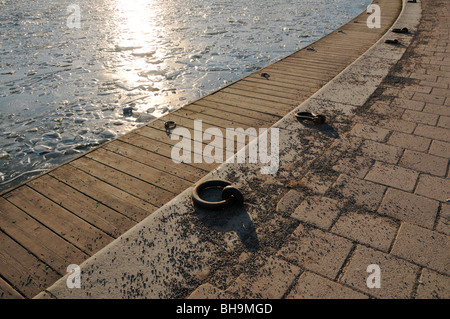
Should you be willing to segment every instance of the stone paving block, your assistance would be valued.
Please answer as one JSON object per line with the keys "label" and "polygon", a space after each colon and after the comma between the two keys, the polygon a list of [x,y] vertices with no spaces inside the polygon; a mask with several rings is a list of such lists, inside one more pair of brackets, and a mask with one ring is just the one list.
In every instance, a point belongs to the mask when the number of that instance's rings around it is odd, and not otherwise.
{"label": "stone paving block", "polygon": [[[437,78],[437,76],[435,75],[425,74],[415,71],[414,73],[413,71],[410,77],[415,79],[428,81],[431,82],[436,82]],[[424,91],[420,93],[431,93],[431,90],[422,90]]]}
{"label": "stone paving block", "polygon": [[[431,93],[434,95],[446,97],[450,97],[450,93],[448,89],[440,88],[433,88]],[[449,72],[444,72],[445,74],[449,74]],[[435,74],[438,72],[432,72]]]}
{"label": "stone paving block", "polygon": [[300,268],[280,259],[269,257],[263,257],[259,262],[260,269],[257,270],[256,274],[251,274],[243,273],[234,281],[226,291],[227,292],[236,294],[241,298],[281,299],[287,291],[294,280],[300,273]]}
{"label": "stone paving block", "polygon": [[233,299],[233,296],[230,294],[228,294],[216,287],[208,283],[207,283],[200,286],[196,289],[189,295],[188,299]]}
{"label": "stone paving block", "polygon": [[372,165],[374,160],[361,156],[355,156],[348,158],[340,158],[332,168],[334,170],[340,173],[360,178],[364,178],[364,177]]}
{"label": "stone paving block", "polygon": [[363,213],[349,212],[339,217],[339,218],[331,230],[332,232],[357,242],[363,244],[379,249],[386,252],[388,251],[395,237],[399,224],[390,219],[371,213]]}
{"label": "stone paving block", "polygon": [[278,256],[302,267],[320,274],[334,280],[351,249],[353,245],[351,241],[316,228],[306,226],[301,224],[297,228],[292,234],[284,247],[279,251]]}
{"label": "stone paving block", "polygon": [[418,111],[422,111],[425,105],[425,102],[421,101],[417,101],[408,99],[397,98],[392,101],[391,106],[394,107],[404,108],[406,109]]}
{"label": "stone paving block", "polygon": [[438,104],[442,104],[443,106],[445,99],[445,97],[440,96],[432,94],[419,93],[415,93],[412,99],[416,101],[428,102],[431,103]]}
{"label": "stone paving block", "polygon": [[448,129],[450,129],[450,116],[440,116],[438,122],[437,126],[442,127]]}
{"label": "stone paving block", "polygon": [[381,185],[377,184],[364,180],[352,177],[342,174],[338,178],[333,186],[333,191],[337,193],[338,196],[342,196],[343,200],[348,200],[352,201],[356,204],[364,207],[368,209],[375,210],[378,206],[382,199],[386,187]]}
{"label": "stone paving block", "polygon": [[334,180],[326,178],[323,177],[318,175],[313,172],[308,172],[301,180],[302,185],[303,185],[312,191],[319,194],[324,194],[330,187],[334,182]]}
{"label": "stone paving block", "polygon": [[448,84],[444,83],[437,82],[433,82],[422,80],[419,82],[421,85],[434,87],[446,89],[448,88]]}
{"label": "stone paving block", "polygon": [[382,120],[379,122],[379,126],[390,130],[397,131],[409,134],[413,132],[417,124],[413,122],[403,120],[399,119],[385,119],[387,120]]}
{"label": "stone paving block", "polygon": [[353,128],[349,134],[367,139],[370,139],[376,141],[384,141],[390,132],[389,130],[382,128],[374,126],[368,125],[366,125],[358,123]]}
{"label": "stone paving block", "polygon": [[450,116],[450,108],[447,106],[443,105],[439,105],[431,103],[427,103],[424,108],[423,111],[424,112],[440,115],[445,116]]}
{"label": "stone paving block", "polygon": [[369,296],[351,289],[341,284],[307,271],[305,271],[300,277],[298,281],[286,298],[287,299],[367,299]]}
{"label": "stone paving block", "polygon": [[289,190],[287,194],[283,196],[281,200],[278,203],[276,209],[277,213],[283,214],[291,214],[295,209],[302,201],[304,196],[299,192],[295,190]]}
{"label": "stone paving block", "polygon": [[379,213],[385,215],[407,222],[431,229],[434,225],[440,203],[437,201],[413,194],[389,187],[378,210]]}
{"label": "stone paving block", "polygon": [[[412,92],[414,93],[410,95],[410,99],[411,99],[415,92],[426,93],[431,93],[433,87],[429,86],[419,85],[408,85],[407,87],[402,90],[405,91]],[[426,81],[426,79],[422,79],[425,81]]]}
{"label": "stone paving block", "polygon": [[403,149],[399,147],[382,143],[375,142],[370,140],[366,140],[363,144],[361,148],[363,155],[373,159],[393,164],[396,164],[402,155]]}
{"label": "stone paving block", "polygon": [[[437,82],[444,83],[448,85],[450,84],[450,77],[448,76],[438,76],[438,78]],[[438,63],[442,65],[448,65],[446,66],[450,65],[450,61],[445,62],[447,63]]]}
{"label": "stone paving block", "polygon": [[413,191],[419,174],[415,171],[394,165],[387,164],[380,162],[376,162],[366,176],[365,179],[374,182],[392,187],[397,188],[408,191]]}
{"label": "stone paving block", "polygon": [[433,140],[430,147],[429,152],[430,154],[440,156],[446,158],[450,158],[450,143],[443,142],[441,141]]}
{"label": "stone paving block", "polygon": [[[378,87],[379,90],[382,89],[382,94],[383,98],[385,96],[398,97],[399,92],[398,88],[392,87],[383,87],[382,84]],[[401,76],[400,73],[402,72],[395,72],[396,76]],[[412,95],[411,96],[412,98]]]}
{"label": "stone paving block", "polygon": [[396,108],[392,106],[388,103],[376,102],[369,108],[368,112],[386,116],[393,119],[400,118],[404,111],[404,109],[398,108]]}
{"label": "stone paving block", "polygon": [[407,223],[402,223],[397,237],[391,252],[392,254],[403,258],[412,262],[448,275],[450,272],[450,242],[449,237],[440,233]]}
{"label": "stone paving block", "polygon": [[[363,291],[376,298],[391,299],[400,299],[411,298],[418,273],[419,267],[397,257],[363,246],[357,246],[355,251],[348,264],[345,268],[339,281],[356,289]],[[380,268],[380,288],[368,288],[367,281],[372,272],[367,272],[369,265],[378,265]]]}
{"label": "stone paving block", "polygon": [[402,118],[403,120],[430,125],[436,125],[437,122],[439,117],[437,114],[428,113],[415,111],[413,110],[407,110],[403,113]]}
{"label": "stone paving block", "polygon": [[340,203],[336,200],[325,197],[319,196],[312,196],[305,199],[295,210],[291,217],[295,218],[301,221],[315,225],[320,228],[329,229],[333,222],[340,213]]}
{"label": "stone paving block", "polygon": [[447,235],[450,235],[450,203],[442,203],[440,214],[440,217],[436,226],[436,230],[443,233]]}
{"label": "stone paving block", "polygon": [[393,132],[389,138],[387,142],[389,144],[408,149],[425,152],[428,150],[431,140],[427,138],[419,136],[416,136],[412,134],[407,134],[399,132]]}
{"label": "stone paving block", "polygon": [[399,163],[399,165],[403,167],[438,176],[445,176],[447,171],[448,159],[445,158],[419,152],[409,150],[405,150],[405,151]]}
{"label": "stone paving block", "polygon": [[440,127],[430,126],[422,124],[419,124],[416,128],[414,132],[415,135],[426,137],[437,140],[445,141],[446,142],[450,142],[450,130]]}
{"label": "stone paving block", "polygon": [[[397,87],[396,89],[398,92],[397,97],[398,95],[399,100],[411,100],[414,94],[417,90],[421,90],[421,88],[426,87],[428,86],[408,86],[404,88],[402,89],[404,90],[399,90]],[[403,73],[404,74],[405,75],[400,77],[409,77],[409,72],[405,71],[401,73]]]}
{"label": "stone paving block", "polygon": [[423,270],[419,280],[419,286],[418,284],[416,299],[450,299],[450,278],[425,268]]}
{"label": "stone paving block", "polygon": [[[329,83],[326,91],[318,91],[315,97],[317,99],[327,100],[344,104],[355,105],[362,105],[370,96],[380,83],[382,79],[382,75],[369,75],[357,73],[356,74],[344,71],[335,78],[334,81]],[[355,82],[359,84],[355,86]]]}
{"label": "stone paving block", "polygon": [[418,182],[415,192],[417,194],[444,202],[450,197],[450,180],[445,178],[436,177],[427,175],[421,175]]}
{"label": "stone paving block", "polygon": [[353,155],[360,147],[364,140],[363,138],[347,134],[343,135],[337,140],[333,143],[331,148],[325,152],[329,152],[332,156],[343,157],[348,157]]}

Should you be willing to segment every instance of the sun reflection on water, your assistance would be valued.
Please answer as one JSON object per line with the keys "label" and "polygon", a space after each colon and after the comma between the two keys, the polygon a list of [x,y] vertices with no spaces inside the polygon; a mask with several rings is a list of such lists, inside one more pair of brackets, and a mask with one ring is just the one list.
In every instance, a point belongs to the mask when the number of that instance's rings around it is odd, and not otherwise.
{"label": "sun reflection on water", "polygon": [[[114,14],[113,16],[115,31],[114,45],[113,50],[118,53],[115,57],[116,74],[115,75],[129,91],[141,91],[142,94],[147,94],[160,100],[158,92],[164,89],[161,79],[163,78],[164,62],[163,58],[165,54],[158,45],[165,36],[165,27],[160,22],[159,15],[163,5],[157,0],[117,0],[114,5]],[[141,105],[139,109],[144,110],[152,105]]]}

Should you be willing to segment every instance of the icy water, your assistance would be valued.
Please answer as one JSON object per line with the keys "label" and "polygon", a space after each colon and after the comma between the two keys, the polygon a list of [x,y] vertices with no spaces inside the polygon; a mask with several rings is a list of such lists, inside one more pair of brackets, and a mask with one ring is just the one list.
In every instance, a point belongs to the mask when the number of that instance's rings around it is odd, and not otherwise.
{"label": "icy water", "polygon": [[[87,150],[149,121],[242,77],[291,53],[326,35],[365,10],[371,0],[110,0],[9,0],[0,0],[0,191],[66,161]],[[132,106],[133,116],[123,116],[123,108]]]}

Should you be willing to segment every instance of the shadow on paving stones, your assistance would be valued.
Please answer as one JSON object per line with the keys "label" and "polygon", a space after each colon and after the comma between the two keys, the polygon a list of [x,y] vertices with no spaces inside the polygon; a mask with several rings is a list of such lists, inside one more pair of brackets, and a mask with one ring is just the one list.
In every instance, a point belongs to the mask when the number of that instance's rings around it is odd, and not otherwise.
{"label": "shadow on paving stones", "polygon": [[[219,209],[206,209],[195,205],[193,215],[206,227],[216,232],[235,232],[246,248],[251,252],[257,252],[260,248],[259,240],[258,240],[255,227],[247,211],[247,207],[240,205],[232,205],[228,207]],[[218,193],[214,194],[214,190],[210,190],[208,195],[203,198],[209,201],[218,201]]]}
{"label": "shadow on paving stones", "polygon": [[306,121],[304,121],[297,119],[297,121],[301,123],[304,126],[311,129],[314,129],[325,135],[330,138],[337,139],[340,137],[338,132],[337,131],[334,127],[327,123],[322,124],[318,125],[315,125]]}

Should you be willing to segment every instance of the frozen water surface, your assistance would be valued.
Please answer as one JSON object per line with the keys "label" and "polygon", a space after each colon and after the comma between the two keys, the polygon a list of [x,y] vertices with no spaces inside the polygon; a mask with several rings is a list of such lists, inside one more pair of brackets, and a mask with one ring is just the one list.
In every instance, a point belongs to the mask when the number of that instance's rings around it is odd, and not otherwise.
{"label": "frozen water surface", "polygon": [[[112,0],[53,0],[41,1],[19,0],[0,0],[0,191],[10,187],[35,174],[43,172],[107,140],[124,133],[152,118],[161,116],[301,48],[331,32],[363,11],[371,1],[367,0]],[[74,3],[80,7],[80,28],[71,27],[77,12],[73,8]],[[133,107],[133,116],[123,116],[123,107]]]}

